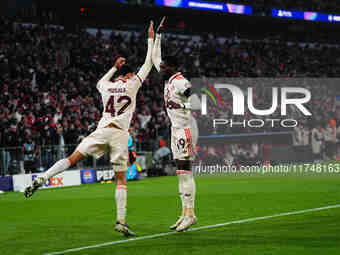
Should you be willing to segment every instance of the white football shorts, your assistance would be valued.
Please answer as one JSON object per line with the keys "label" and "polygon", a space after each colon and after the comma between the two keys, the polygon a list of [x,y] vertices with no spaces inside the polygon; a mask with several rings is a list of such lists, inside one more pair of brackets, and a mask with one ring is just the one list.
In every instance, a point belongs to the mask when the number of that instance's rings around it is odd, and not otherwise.
{"label": "white football shorts", "polygon": [[91,155],[97,159],[103,156],[105,152],[109,152],[110,156],[110,161],[113,165],[114,171],[121,172],[127,171],[128,153],[128,146],[129,132],[116,128],[109,127],[111,128],[98,128],[88,136],[81,141],[76,150],[85,156]]}
{"label": "white football shorts", "polygon": [[172,128],[171,131],[171,149],[173,154],[173,158],[175,159],[182,160],[194,160],[196,152],[196,148],[198,137],[198,130],[197,125],[195,120],[189,128]]}

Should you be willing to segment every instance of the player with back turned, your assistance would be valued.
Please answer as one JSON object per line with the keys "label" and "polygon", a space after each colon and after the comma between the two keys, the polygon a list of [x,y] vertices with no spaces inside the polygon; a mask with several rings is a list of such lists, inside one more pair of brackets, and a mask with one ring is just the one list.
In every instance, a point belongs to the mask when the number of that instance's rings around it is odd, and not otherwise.
{"label": "player with back turned", "polygon": [[191,95],[191,84],[179,71],[179,65],[177,57],[173,56],[166,56],[162,58],[161,53],[161,41],[163,25],[165,18],[163,18],[157,30],[152,56],[153,63],[160,74],[165,81],[164,94],[164,100],[168,115],[171,121],[171,148],[176,164],[179,183],[179,194],[182,204],[182,213],[176,223],[169,228],[174,229],[179,232],[184,231],[197,222],[194,210],[196,187],[195,181],[192,172],[192,164],[195,154],[195,149],[198,137],[198,130],[196,121],[190,111],[200,109],[200,101],[196,95]]}
{"label": "player with back turned", "polygon": [[[116,231],[121,232],[126,236],[133,236],[134,234],[128,227],[125,221],[126,215],[127,192],[126,179],[126,175],[128,156],[128,145],[129,133],[128,131],[136,105],[136,94],[152,68],[152,53],[154,41],[154,36],[153,23],[151,22],[148,32],[148,47],[145,62],[136,75],[131,67],[125,63],[125,59],[120,57],[115,63],[114,67],[100,79],[97,84],[97,88],[101,95],[103,104],[103,112],[101,120],[99,121],[97,129],[85,138],[84,138],[70,157],[60,160],[44,173],[43,177],[39,177],[33,181],[31,186],[27,187],[24,192],[25,197],[31,197],[37,189],[43,185],[48,179],[64,171],[90,155],[98,159],[107,151],[110,155],[110,161],[115,172],[116,183],[115,196],[117,215]],[[118,78],[113,82],[109,81],[112,77],[118,71]]]}

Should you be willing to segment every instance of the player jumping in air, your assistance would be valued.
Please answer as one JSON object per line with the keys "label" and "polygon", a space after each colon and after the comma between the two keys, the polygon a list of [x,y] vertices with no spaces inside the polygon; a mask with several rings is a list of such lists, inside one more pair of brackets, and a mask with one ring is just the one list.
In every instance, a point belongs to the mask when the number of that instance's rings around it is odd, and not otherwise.
{"label": "player jumping in air", "polygon": [[156,32],[156,36],[152,56],[153,63],[162,76],[165,81],[164,93],[164,97],[167,113],[171,121],[171,147],[174,158],[176,162],[178,179],[179,179],[179,194],[182,204],[182,213],[176,223],[169,228],[174,229],[179,232],[187,230],[192,225],[196,223],[197,219],[194,212],[194,208],[196,187],[195,181],[192,172],[192,164],[195,154],[195,149],[198,137],[198,131],[196,121],[190,111],[200,109],[200,102],[196,94],[191,95],[191,83],[178,71],[179,65],[176,57],[172,56],[161,57],[161,33],[163,29],[163,25],[165,18],[163,18]]}
{"label": "player jumping in air", "polygon": [[[97,88],[101,95],[103,103],[103,114],[96,130],[83,140],[69,157],[58,161],[49,169],[44,173],[43,177],[39,177],[33,181],[32,185],[26,188],[24,192],[25,197],[31,197],[37,189],[43,185],[48,179],[66,170],[71,166],[76,164],[87,156],[92,156],[98,159],[106,152],[110,153],[110,160],[115,171],[116,184],[115,197],[117,212],[117,221],[115,230],[122,233],[126,236],[133,236],[135,235],[128,227],[125,221],[126,215],[127,192],[126,179],[126,175],[128,156],[128,144],[130,123],[136,106],[136,94],[152,68],[152,52],[154,40],[154,36],[153,23],[151,22],[148,31],[148,47],[145,62],[136,75],[130,66],[125,63],[125,59],[121,57],[117,59],[113,68],[98,81]],[[110,81],[111,77],[118,71],[118,78],[113,82]]]}

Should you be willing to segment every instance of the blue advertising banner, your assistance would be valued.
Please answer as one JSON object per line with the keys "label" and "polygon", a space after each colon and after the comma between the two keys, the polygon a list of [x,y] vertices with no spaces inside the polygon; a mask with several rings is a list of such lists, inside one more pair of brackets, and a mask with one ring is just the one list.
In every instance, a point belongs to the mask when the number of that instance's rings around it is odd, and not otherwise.
{"label": "blue advertising banner", "polygon": [[306,12],[300,11],[287,10],[277,9],[272,9],[271,11],[272,17],[285,18],[293,19],[297,19],[309,21],[333,22],[340,22],[340,15],[326,14],[322,13],[312,12],[304,11]]}
{"label": "blue advertising banner", "polygon": [[180,8],[184,8],[197,9],[215,11],[231,13],[238,14],[243,14],[252,15],[252,8],[251,6],[235,4],[219,2],[208,1],[190,0],[155,0],[155,4],[161,6],[173,7]]}
{"label": "blue advertising banner", "polygon": [[97,181],[97,175],[95,170],[93,169],[84,169],[80,171],[81,181],[82,184],[87,184],[96,183]]}
{"label": "blue advertising banner", "polygon": [[0,177],[0,190],[3,191],[12,191],[13,189],[13,181],[12,176],[2,176],[4,177]]}

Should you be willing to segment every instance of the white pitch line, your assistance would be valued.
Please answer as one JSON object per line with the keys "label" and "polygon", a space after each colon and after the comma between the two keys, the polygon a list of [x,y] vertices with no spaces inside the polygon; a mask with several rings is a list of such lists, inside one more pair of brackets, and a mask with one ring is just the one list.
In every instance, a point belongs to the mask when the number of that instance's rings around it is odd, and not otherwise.
{"label": "white pitch line", "polygon": [[[340,208],[340,204],[336,204],[338,205],[334,205],[322,207],[303,210],[283,213],[276,214],[268,216],[259,217],[251,218],[240,220],[232,221],[224,223],[212,225],[198,227],[189,229],[188,231],[194,231],[213,228],[221,227],[234,224],[238,224],[256,221],[264,220],[272,218],[287,216],[300,214],[317,211],[325,210],[329,209]],[[59,251],[50,253],[46,253],[45,255],[55,255],[69,253],[89,249],[113,245],[118,244],[131,242],[135,241],[156,238],[175,234],[179,233],[174,231],[175,232],[168,232],[145,236],[134,238],[103,243],[95,245],[87,246],[76,248],[68,249],[63,251]]]}

